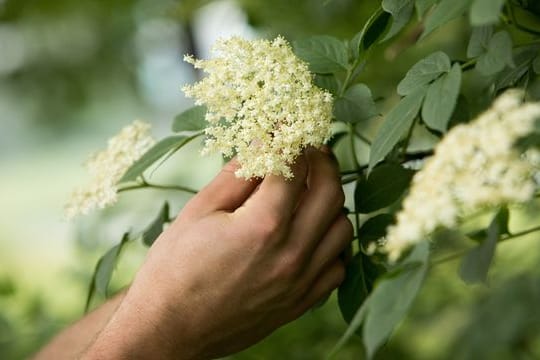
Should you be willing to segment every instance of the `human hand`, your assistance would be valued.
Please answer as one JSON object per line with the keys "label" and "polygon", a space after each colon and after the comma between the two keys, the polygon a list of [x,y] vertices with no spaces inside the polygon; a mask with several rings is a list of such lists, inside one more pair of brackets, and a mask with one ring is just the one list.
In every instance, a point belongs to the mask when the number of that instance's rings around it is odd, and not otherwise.
{"label": "human hand", "polygon": [[344,199],[337,166],[327,153],[309,149],[294,165],[294,178],[290,180],[268,175],[263,181],[237,179],[234,174],[238,165],[234,161],[227,164],[216,178],[190,201],[171,225],[154,244],[119,309],[87,354],[102,357],[162,357],[186,359],[204,359],[227,355],[252,345],[280,326],[297,318],[337,287],[344,279],[344,266],[339,256],[349,245],[353,235],[352,224],[341,211]]}

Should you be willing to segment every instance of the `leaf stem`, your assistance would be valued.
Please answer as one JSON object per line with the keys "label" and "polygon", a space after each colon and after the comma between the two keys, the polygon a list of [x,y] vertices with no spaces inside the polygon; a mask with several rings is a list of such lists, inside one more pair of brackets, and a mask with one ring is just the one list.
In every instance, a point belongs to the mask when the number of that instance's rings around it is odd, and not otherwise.
{"label": "leaf stem", "polygon": [[357,127],[353,127],[354,131],[354,134],[362,141],[366,144],[370,146],[372,145],[372,141],[370,140],[362,134],[355,128]]}

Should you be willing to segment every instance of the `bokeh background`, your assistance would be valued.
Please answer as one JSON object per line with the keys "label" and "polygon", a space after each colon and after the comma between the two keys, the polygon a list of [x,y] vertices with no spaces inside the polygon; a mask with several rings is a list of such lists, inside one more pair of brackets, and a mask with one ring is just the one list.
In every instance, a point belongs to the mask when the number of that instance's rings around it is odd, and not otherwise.
{"label": "bokeh background", "polygon": [[[89,154],[105,146],[107,138],[136,118],[152,122],[156,138],[165,136],[175,115],[192,104],[179,90],[183,84],[194,81],[198,75],[181,58],[186,52],[207,58],[210,46],[219,36],[270,37],[281,34],[290,39],[316,34],[330,34],[346,39],[359,31],[380,1],[324,0],[230,0],[208,1],[186,0],[0,0],[0,359],[18,359],[30,356],[59,330],[82,315],[89,282],[96,260],[129,229],[138,230],[136,224],[146,223],[160,207],[163,199],[172,199],[173,211],[177,211],[188,198],[181,194],[145,190],[137,194],[127,194],[111,209],[70,223],[63,219],[63,205],[73,187],[85,182],[85,174],[82,164]],[[451,262],[432,271],[411,314],[379,357],[417,359],[472,358],[488,344],[501,347],[498,357],[511,359],[514,354],[534,354],[540,347],[538,336],[540,290],[538,279],[529,269],[538,269],[540,248],[534,235],[512,246],[501,245],[497,258],[498,265],[491,274],[492,287],[467,287],[455,276],[457,264]],[[411,50],[419,28],[408,27],[402,36],[375,52],[361,79],[369,85],[382,105],[393,102],[395,84],[421,55],[442,48],[454,58],[464,58],[466,22],[458,21]],[[260,344],[231,358],[238,359],[322,359],[346,328],[333,297],[324,307],[310,312],[296,322],[281,329]],[[220,158],[200,158],[197,143],[176,154],[156,175],[155,179],[201,187],[220,167]],[[113,287],[117,289],[127,284],[146,253],[143,246],[133,243],[123,255],[114,277]],[[361,343],[356,338],[338,355],[338,359],[362,359]],[[514,223],[535,221],[520,215]]]}

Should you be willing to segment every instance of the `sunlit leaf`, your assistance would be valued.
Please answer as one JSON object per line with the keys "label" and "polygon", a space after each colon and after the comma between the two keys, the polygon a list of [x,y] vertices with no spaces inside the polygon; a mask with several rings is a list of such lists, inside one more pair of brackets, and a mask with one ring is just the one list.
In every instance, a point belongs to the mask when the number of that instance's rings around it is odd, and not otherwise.
{"label": "sunlit leaf", "polygon": [[451,67],[451,63],[449,58],[443,51],[438,51],[427,56],[415,64],[411,68],[406,74],[403,80],[398,84],[397,91],[402,96],[411,94],[412,93],[419,88],[428,84],[442,74],[450,71]]}
{"label": "sunlit leaf", "polygon": [[430,85],[428,88],[422,109],[422,118],[426,125],[432,129],[442,132],[446,131],[450,119],[454,110],[460,90],[461,80],[461,68],[459,64],[455,64],[450,72],[442,76]]}
{"label": "sunlit leaf", "polygon": [[477,57],[487,52],[488,48],[489,41],[493,34],[493,26],[480,26],[473,28],[467,49],[467,57],[472,58]]}
{"label": "sunlit leaf", "polygon": [[452,20],[465,13],[471,4],[471,0],[441,0],[437,5],[433,11],[427,18],[425,22],[425,26],[424,31],[421,38],[424,38],[432,32],[443,25]]}
{"label": "sunlit leaf", "polygon": [[416,0],[415,3],[416,12],[419,19],[422,19],[427,11],[428,10],[435,4],[436,4],[438,0]]}
{"label": "sunlit leaf", "polygon": [[151,148],[138,160],[129,168],[119,182],[127,182],[136,180],[144,171],[169,152],[173,152],[177,150],[199,135],[199,134],[192,136],[179,135],[167,137],[157,143]]}
{"label": "sunlit leaf", "polygon": [[204,129],[207,124],[205,120],[205,115],[207,111],[206,106],[195,106],[191,108],[186,110],[180,114],[176,116],[173,122],[172,129],[173,132],[188,131],[200,131]]}
{"label": "sunlit leaf", "polygon": [[409,21],[413,13],[414,7],[414,0],[382,0],[382,8],[387,12],[391,14],[393,19],[392,24],[388,32],[382,40],[385,41],[391,38],[399,32]]}
{"label": "sunlit leaf", "polygon": [[479,245],[470,251],[463,259],[460,269],[460,277],[467,283],[486,282],[487,274],[495,253],[496,246],[501,234],[508,231],[508,225],[509,213],[507,208],[502,208],[496,215],[488,227],[485,240]]}
{"label": "sunlit leaf", "polygon": [[317,73],[327,74],[345,70],[347,68],[348,60],[348,53],[347,48],[343,42],[336,38],[325,35],[320,35],[296,41],[293,43],[294,50],[297,56],[308,63],[311,71]]}
{"label": "sunlit leaf", "polygon": [[499,17],[502,7],[504,4],[505,0],[474,0],[471,7],[470,14],[470,19],[471,25],[476,26],[491,24],[495,24],[499,21]]}
{"label": "sunlit leaf", "polygon": [[420,109],[426,91],[426,87],[422,87],[402,99],[390,112],[386,117],[383,123],[379,129],[373,141],[370,153],[369,166],[371,170],[376,164],[384,159],[410,128]]}
{"label": "sunlit leaf", "polygon": [[501,71],[506,66],[514,67],[515,66],[512,55],[512,41],[509,34],[505,31],[500,31],[492,36],[488,43],[487,51],[478,58],[476,65],[476,69],[483,75],[492,75]]}
{"label": "sunlit leaf", "polygon": [[363,336],[363,341],[366,348],[368,359],[372,358],[379,347],[388,339],[395,328],[403,319],[411,306],[419,291],[426,275],[428,267],[428,261],[429,251],[427,242],[421,242],[414,248],[412,252],[403,263],[405,265],[410,265],[397,274],[390,274],[384,277],[379,281],[369,297],[369,303],[362,332]]}
{"label": "sunlit leaf", "polygon": [[375,103],[374,103],[370,89],[364,84],[355,84],[348,89],[344,94],[335,101],[334,108],[334,114],[337,120],[350,123],[356,123],[360,121],[366,120],[378,114],[377,111]]}

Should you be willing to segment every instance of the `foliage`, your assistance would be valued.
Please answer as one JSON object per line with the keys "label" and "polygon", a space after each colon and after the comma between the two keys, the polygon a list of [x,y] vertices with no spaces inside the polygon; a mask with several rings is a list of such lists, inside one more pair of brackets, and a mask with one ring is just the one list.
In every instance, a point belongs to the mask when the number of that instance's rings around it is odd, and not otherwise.
{"label": "foliage", "polygon": [[[488,107],[494,98],[508,88],[522,88],[527,99],[540,99],[538,76],[540,69],[540,11],[533,2],[522,1],[452,0],[384,0],[356,33],[349,35],[346,41],[331,35],[318,35],[297,39],[294,43],[295,54],[308,63],[317,85],[334,94],[334,120],[340,126],[331,142],[342,165],[343,186],[354,182],[354,190],[349,199],[352,205],[351,218],[356,225],[355,254],[347,269],[347,277],[338,292],[338,305],[349,327],[331,354],[339,354],[340,349],[355,333],[360,336],[368,358],[374,357],[405,317],[433,268],[448,260],[462,259],[459,274],[466,283],[488,282],[492,264],[499,244],[540,230],[538,220],[529,227],[515,229],[508,224],[513,207],[485,210],[490,222],[476,221],[473,228],[464,225],[456,230],[466,241],[454,241],[456,249],[438,243],[453,242],[451,238],[435,239],[431,250],[426,242],[420,243],[395,264],[370,249],[370,244],[383,240],[387,227],[392,223],[419,163],[431,155],[434,145],[454,126],[471,118]],[[205,107],[195,106],[174,118],[172,130],[180,134],[162,139],[126,172],[122,180],[122,190],[161,186],[147,183],[144,175],[201,133],[205,114]],[[430,52],[415,59],[415,63],[400,74],[401,79],[394,79],[392,89],[382,92],[374,77],[373,63],[383,50],[401,44],[414,50],[421,47],[452,23],[457,22],[464,27],[468,41],[467,48],[450,52],[444,43],[430,43]],[[150,246],[170,217],[167,203],[141,236],[126,236],[98,262],[89,301],[94,291],[106,293],[114,265],[125,241],[140,238]],[[474,326],[516,299],[507,300],[502,290],[476,312],[458,342],[472,354],[481,354],[486,345]],[[518,310],[514,317],[508,316],[515,324],[512,332],[505,333],[501,326],[496,327],[497,339],[514,347],[517,340],[527,336],[534,325]],[[516,280],[516,288],[527,300],[539,298],[531,275]],[[539,147],[538,134],[536,133],[519,142],[524,148]],[[459,43],[460,39],[455,36],[447,41]],[[188,188],[177,186],[177,190],[190,192]],[[330,1],[328,9],[339,6]],[[347,152],[338,151],[344,147],[348,148]],[[503,286],[514,289],[510,283]]]}

